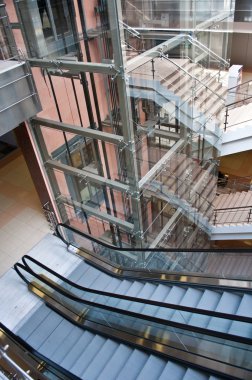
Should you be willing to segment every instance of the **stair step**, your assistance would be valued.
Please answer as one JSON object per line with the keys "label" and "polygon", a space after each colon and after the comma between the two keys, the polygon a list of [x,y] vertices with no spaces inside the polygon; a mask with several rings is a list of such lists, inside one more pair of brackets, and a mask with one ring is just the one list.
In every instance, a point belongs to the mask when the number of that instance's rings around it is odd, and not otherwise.
{"label": "stair step", "polygon": [[[188,288],[186,292],[181,300],[179,304],[182,306],[195,307],[196,307],[199,302],[203,292],[197,289],[192,288]],[[187,323],[191,316],[191,313],[184,313],[179,311],[175,311],[171,319],[173,321],[175,321],[181,323]]]}
{"label": "stair step", "polygon": [[[197,306],[200,309],[211,310],[211,311],[215,310],[220,300],[221,296],[220,292],[209,290],[205,290]],[[210,317],[206,315],[193,314],[188,322],[189,324],[200,327],[205,328],[209,324],[211,317]]]}
{"label": "stair step", "polygon": [[[67,361],[68,367],[71,372],[80,377],[85,370],[90,364],[96,356],[101,351],[102,347],[106,344],[107,340],[106,338],[101,336],[90,333],[91,337],[87,342],[83,339],[79,340],[73,350],[71,350],[75,352],[75,359],[72,351],[69,356],[67,356],[65,360]],[[70,360],[70,356],[71,354],[71,362]]]}
{"label": "stair step", "polygon": [[[154,292],[150,298],[150,300],[153,300],[162,302],[163,301],[164,303],[164,299],[167,298],[168,295],[171,289],[171,287],[166,285],[159,284],[156,288]],[[145,305],[142,311],[143,314],[149,315],[153,315],[156,313],[157,309],[157,307],[152,305]]]}
{"label": "stair step", "polygon": [[[182,380],[184,375],[185,375],[187,369],[183,366],[170,361],[166,364],[166,365],[162,373],[159,378],[159,380]],[[194,380],[194,378],[190,379],[193,380]]]}
{"label": "stair step", "polygon": [[[165,299],[164,302],[166,303],[170,303],[179,304],[186,292],[186,289],[177,286],[173,286],[168,295]],[[156,317],[166,319],[170,319],[174,312],[174,310],[170,309],[159,308],[156,313],[155,316]]]}
{"label": "stair step", "polygon": [[97,378],[97,380],[114,380],[118,379],[118,376],[132,353],[133,349],[123,344],[120,344],[119,346],[111,357],[107,362],[107,363],[100,374]]}
{"label": "stair step", "polygon": [[[225,313],[234,314],[236,313],[238,308],[241,301],[241,297],[239,295],[227,292],[223,292],[223,293],[217,306],[216,309],[217,312],[221,312]],[[208,324],[207,328],[212,329],[216,331],[228,332],[229,328],[230,328],[231,322],[230,320],[220,319],[222,320],[214,318],[211,318]]]}
{"label": "stair step", "polygon": [[[53,355],[57,349],[62,350],[63,346],[64,348],[64,343],[65,337],[72,333],[74,327],[73,324],[68,321],[64,319],[62,321],[48,337],[40,347],[40,353],[50,358],[52,358]],[[62,334],[62,331],[64,331],[64,334]]]}
{"label": "stair step", "polygon": [[[104,345],[100,348],[99,353],[98,351],[96,355],[93,355],[93,360],[89,363],[88,367],[86,364],[87,358],[87,356],[89,352],[83,357],[82,363],[85,363],[85,369],[80,372],[78,371],[77,375],[80,374],[83,379],[87,379],[94,380],[98,377],[105,367],[107,363],[119,347],[119,343],[116,342],[110,339],[107,339]],[[89,347],[88,351],[91,349]]]}
{"label": "stair step", "polygon": [[203,373],[193,369],[189,368],[186,372],[182,380],[209,380],[209,376]]}
{"label": "stair step", "polygon": [[51,310],[46,307],[42,303],[33,314],[33,317],[30,321],[30,318],[26,321],[23,324],[19,329],[20,336],[25,340],[36,330],[43,321],[51,312]]}
{"label": "stair step", "polygon": [[[81,331],[81,333],[78,339],[73,342],[73,340],[71,336],[70,338],[70,342],[75,344],[71,346],[70,346],[67,341],[67,345],[60,348],[60,350],[63,350],[63,355],[61,354],[62,359],[59,363],[65,368],[70,371],[71,371],[73,366],[78,366],[78,363],[81,363],[83,360],[83,356],[82,358],[83,352],[87,350],[85,349],[95,340],[96,342],[98,338],[100,338],[101,345],[105,343],[105,338],[101,337],[96,337],[96,335],[88,331],[84,331],[81,329],[77,329]],[[76,338],[76,331],[74,335]]]}
{"label": "stair step", "polygon": [[137,380],[154,380],[158,379],[162,372],[166,364],[166,361],[159,357],[152,355],[150,355],[147,361],[139,374],[136,379]]}
{"label": "stair step", "polygon": [[124,379],[131,380],[135,380],[138,375],[141,371],[148,359],[149,355],[146,353],[137,349],[134,349],[127,361],[126,363],[121,370],[117,377],[117,380],[126,380]]}
{"label": "stair step", "polygon": [[[139,281],[134,281],[130,287],[127,291],[126,294],[127,296],[136,297],[144,286],[144,283],[138,282]],[[129,301],[124,300],[120,300],[116,306],[116,307],[124,309],[128,309],[130,305]]]}
{"label": "stair step", "polygon": [[63,337],[63,338],[61,346],[54,346],[56,349],[52,355],[50,357],[54,362],[59,363],[64,363],[64,360],[71,350],[76,344],[78,340],[79,340],[83,333],[83,329],[77,328],[71,324],[72,327],[69,332],[67,329],[66,333],[62,334],[62,330],[61,333]]}
{"label": "stair step", "polygon": [[[138,298],[149,299],[151,299],[152,294],[153,294],[156,289],[156,285],[150,283],[146,283],[137,295]],[[133,301],[127,309],[130,311],[140,313],[144,307],[144,305],[140,303],[133,303]]]}
{"label": "stair step", "polygon": [[[247,325],[242,324],[238,321],[233,321],[235,322],[232,322],[230,327],[229,329],[229,333],[231,334],[252,338],[252,325],[250,324],[245,324]],[[244,294],[241,301],[236,313],[236,315],[251,317],[252,303],[252,296],[248,294]]]}

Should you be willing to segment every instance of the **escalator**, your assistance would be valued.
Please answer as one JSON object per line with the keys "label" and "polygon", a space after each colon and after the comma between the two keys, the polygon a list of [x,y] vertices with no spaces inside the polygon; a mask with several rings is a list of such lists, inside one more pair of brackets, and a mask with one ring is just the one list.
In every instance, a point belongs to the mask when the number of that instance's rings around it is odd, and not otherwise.
{"label": "escalator", "polygon": [[[17,329],[16,334],[35,350],[75,376],[85,379],[172,379],[185,380],[196,379],[201,380],[226,378],[231,379],[250,379],[252,375],[251,352],[252,333],[251,322],[251,308],[252,304],[251,283],[246,279],[229,278],[223,279],[208,275],[205,280],[202,272],[163,273],[143,267],[153,252],[149,250],[139,250],[110,247],[112,253],[124,259],[127,264],[125,269],[113,255],[108,258],[108,245],[97,241],[93,237],[83,249],[82,241],[88,237],[69,226],[61,225],[57,229],[58,233],[71,250],[86,257],[67,276],[63,276],[34,258],[27,255],[23,257],[22,262],[15,264],[14,269],[27,284],[30,290],[43,300],[29,318]],[[168,250],[160,250],[164,254],[169,254]],[[134,255],[142,257],[142,260],[137,259]],[[169,257],[174,261],[176,257]]]}

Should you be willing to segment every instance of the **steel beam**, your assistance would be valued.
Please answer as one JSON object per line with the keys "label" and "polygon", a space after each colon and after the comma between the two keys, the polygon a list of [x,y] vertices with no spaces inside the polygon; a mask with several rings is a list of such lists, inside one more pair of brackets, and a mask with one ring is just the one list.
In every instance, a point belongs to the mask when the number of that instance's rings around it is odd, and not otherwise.
{"label": "steel beam", "polygon": [[27,59],[32,67],[48,68],[52,68],[60,71],[65,70],[70,70],[77,73],[83,72],[98,73],[110,75],[114,75],[118,72],[113,64],[97,63],[85,62],[73,61],[55,60],[41,59],[31,58]]}
{"label": "steel beam", "polygon": [[46,127],[59,130],[70,133],[83,136],[87,138],[90,138],[100,140],[117,145],[123,143],[123,136],[120,136],[97,130],[93,129],[80,127],[73,125],[69,124],[48,119],[46,119],[38,117],[34,117],[33,119],[32,117],[32,124]]}
{"label": "steel beam", "polygon": [[85,170],[72,167],[68,165],[63,164],[54,160],[48,159],[45,163],[45,167],[47,168],[51,168],[56,169],[62,171],[67,174],[73,175],[79,177],[85,178],[92,183],[95,183],[100,185],[109,187],[115,190],[117,190],[121,192],[129,192],[129,186],[124,184],[120,182],[105,178],[99,175],[97,175]]}
{"label": "steel beam", "polygon": [[72,205],[75,207],[79,208],[85,212],[86,214],[97,217],[99,219],[101,219],[117,226],[123,230],[127,232],[132,233],[134,229],[134,225],[124,220],[118,218],[94,208],[81,203],[68,198],[62,195],[60,195],[57,199],[57,201],[63,202],[67,205]]}
{"label": "steel beam", "polygon": [[160,129],[154,129],[153,133],[155,137],[162,138],[164,138],[178,141],[180,139],[180,135],[179,134],[175,132],[167,131]]}
{"label": "steel beam", "polygon": [[144,185],[148,182],[152,180],[153,177],[157,175],[157,171],[158,173],[162,168],[162,167],[166,162],[166,161],[170,159],[174,153],[175,152],[182,147],[185,143],[185,141],[181,139],[174,145],[172,147],[153,167],[152,168],[139,182],[139,189],[142,189]]}
{"label": "steel beam", "polygon": [[164,42],[145,52],[131,59],[127,64],[125,71],[128,73],[134,70],[140,66],[153,59],[154,58],[159,57],[162,55],[160,54],[165,54],[170,50],[179,45],[187,39],[187,35],[181,34]]}

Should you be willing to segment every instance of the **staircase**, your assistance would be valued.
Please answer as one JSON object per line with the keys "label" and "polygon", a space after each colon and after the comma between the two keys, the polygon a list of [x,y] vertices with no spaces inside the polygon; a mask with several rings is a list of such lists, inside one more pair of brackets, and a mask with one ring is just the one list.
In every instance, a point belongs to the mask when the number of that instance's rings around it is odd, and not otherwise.
{"label": "staircase", "polygon": [[216,185],[216,178],[212,173],[215,166],[210,163],[204,168],[195,160],[182,153],[174,153],[173,155],[159,175],[144,186],[144,196],[151,195],[181,209],[181,212],[189,218],[193,222],[197,224],[208,233],[210,233],[209,221],[212,216],[213,211],[212,204],[214,197]]}
{"label": "staircase", "polygon": [[179,98],[182,105],[185,101],[190,106],[195,108],[194,112],[196,115],[196,110],[209,116],[219,118],[225,106],[225,98],[227,93],[227,89],[219,80],[219,76],[218,72],[206,69],[199,64],[194,63],[189,60],[190,59],[172,58],[168,60],[165,56],[162,58],[156,58],[154,61],[154,75],[153,72],[153,67],[151,62],[147,62],[132,72],[132,78],[141,78],[147,80],[159,81],[161,85]]}
{"label": "staircase", "polygon": [[214,201],[215,212],[212,221],[213,225],[219,226],[243,225],[252,223],[252,191],[245,191],[232,193],[228,194],[221,194],[216,197]]}

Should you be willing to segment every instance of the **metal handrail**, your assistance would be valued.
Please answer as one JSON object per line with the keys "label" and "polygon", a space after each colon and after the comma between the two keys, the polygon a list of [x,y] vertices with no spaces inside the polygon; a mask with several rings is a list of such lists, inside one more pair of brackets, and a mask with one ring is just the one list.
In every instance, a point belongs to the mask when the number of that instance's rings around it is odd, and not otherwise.
{"label": "metal handrail", "polygon": [[[243,223],[252,223],[252,206],[243,206],[245,207],[240,206],[239,207],[225,208],[220,209],[216,209],[214,212],[213,221],[213,225],[222,224],[220,225],[227,224],[237,224],[242,222]],[[222,215],[226,213],[236,213],[237,211],[246,212],[247,217],[243,220],[240,220],[240,217],[239,220],[240,221],[232,221],[234,220],[228,221],[219,221],[218,223],[217,218],[220,213]]]}
{"label": "metal handrail", "polygon": [[132,27],[131,27],[123,21],[121,20],[119,20],[119,24],[120,24],[133,36],[140,39],[140,33]]}
{"label": "metal handrail", "polygon": [[252,83],[252,80],[251,79],[247,81],[239,84],[235,86],[228,89],[229,91],[237,88],[242,86],[246,84]]}
{"label": "metal handrail", "polygon": [[247,100],[252,98],[252,95],[248,97],[241,100],[236,101],[232,103],[230,103],[226,105],[226,109],[230,108],[229,107],[239,103],[244,102]]}
{"label": "metal handrail", "polygon": [[228,67],[231,64],[223,58],[221,57],[210,49],[204,45],[196,39],[191,36],[192,35],[187,35],[187,39],[191,41],[191,43],[192,43],[199,46],[201,49],[207,51],[210,55],[214,56],[217,60],[222,62],[224,65]]}
{"label": "metal handrail", "polygon": [[247,209],[247,208],[252,210],[252,205],[250,206],[243,206],[235,207],[225,208],[215,209],[215,212],[224,211],[231,211],[236,210],[234,211],[241,209]]}

